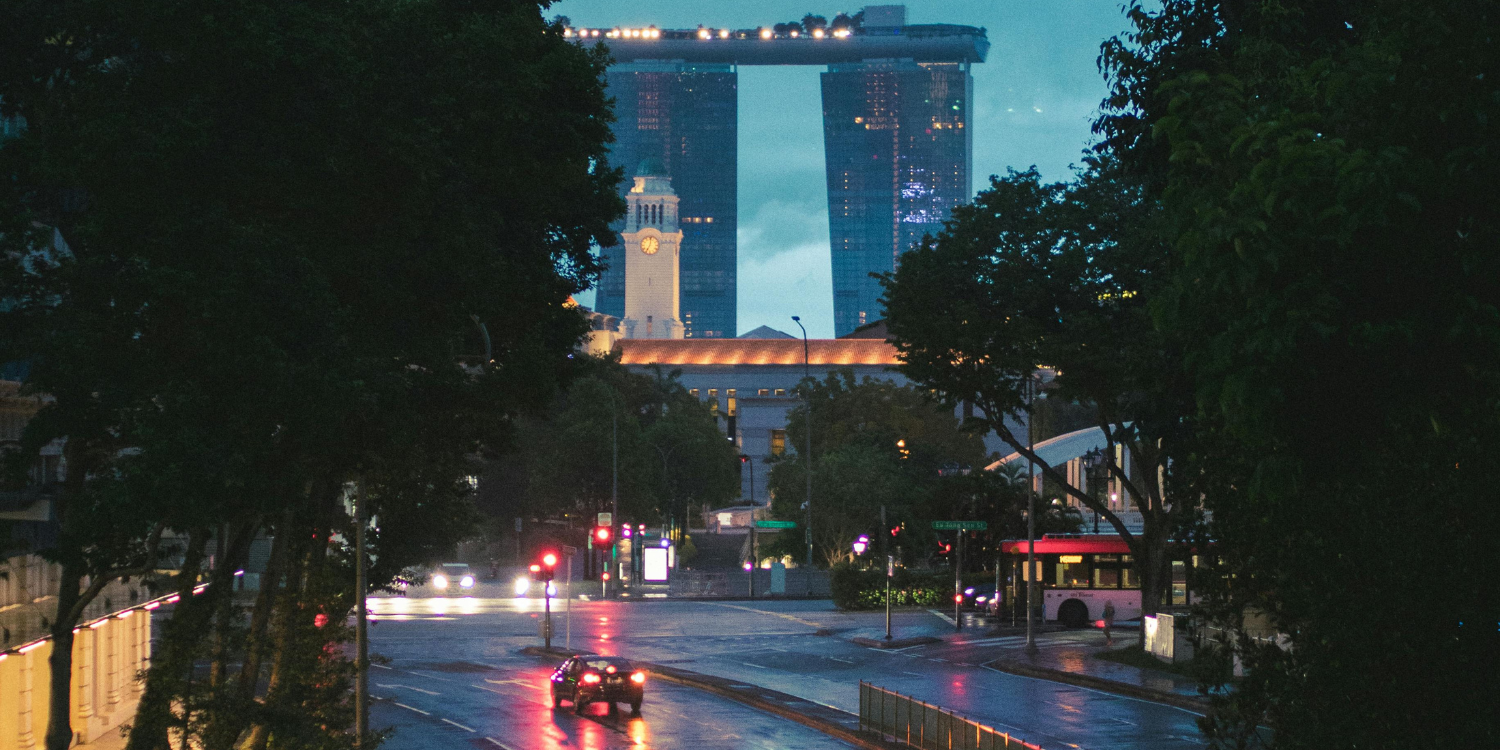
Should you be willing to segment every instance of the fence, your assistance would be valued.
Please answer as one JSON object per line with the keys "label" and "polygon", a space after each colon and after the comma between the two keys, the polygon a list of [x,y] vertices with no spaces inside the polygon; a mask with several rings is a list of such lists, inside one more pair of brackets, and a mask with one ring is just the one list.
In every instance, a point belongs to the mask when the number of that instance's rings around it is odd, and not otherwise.
{"label": "fence", "polygon": [[924,702],[860,681],[859,686],[859,721],[861,730],[877,732],[923,750],[1041,750],[1039,746],[1024,742],[1007,734]]}

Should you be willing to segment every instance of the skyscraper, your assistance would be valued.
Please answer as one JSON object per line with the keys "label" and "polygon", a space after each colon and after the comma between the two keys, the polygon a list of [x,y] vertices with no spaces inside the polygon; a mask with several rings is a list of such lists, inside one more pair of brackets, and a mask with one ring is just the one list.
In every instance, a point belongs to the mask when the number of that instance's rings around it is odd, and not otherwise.
{"label": "skyscraper", "polygon": [[[683,234],[680,264],[681,309],[686,338],[733,338],[737,333],[736,307],[737,153],[737,72],[733,64],[645,60],[614,65],[608,70],[608,93],[616,102],[615,142],[611,149],[611,164],[631,170],[648,159],[660,159],[679,199],[679,227]],[[603,249],[602,258],[610,266],[601,279],[595,304],[597,311],[622,318],[625,314],[625,286],[623,246]],[[621,190],[632,187],[627,178]]]}
{"label": "skyscraper", "polygon": [[971,131],[968,112],[972,98],[972,79],[967,62],[872,61],[834,64],[822,76],[822,90],[836,337],[882,317],[879,282],[869,274],[894,271],[898,257],[928,233],[936,234],[952,209],[971,198]]}

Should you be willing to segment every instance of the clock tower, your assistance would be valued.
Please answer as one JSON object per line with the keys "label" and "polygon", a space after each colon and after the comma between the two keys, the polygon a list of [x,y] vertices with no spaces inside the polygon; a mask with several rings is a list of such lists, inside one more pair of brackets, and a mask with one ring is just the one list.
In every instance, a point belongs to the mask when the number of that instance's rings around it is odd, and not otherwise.
{"label": "clock tower", "polygon": [[679,265],[682,234],[678,224],[678,200],[662,162],[658,159],[648,159],[641,164],[627,197],[627,215],[622,238],[625,249],[625,297],[624,334],[626,338],[645,339],[684,339],[684,327],[680,319]]}

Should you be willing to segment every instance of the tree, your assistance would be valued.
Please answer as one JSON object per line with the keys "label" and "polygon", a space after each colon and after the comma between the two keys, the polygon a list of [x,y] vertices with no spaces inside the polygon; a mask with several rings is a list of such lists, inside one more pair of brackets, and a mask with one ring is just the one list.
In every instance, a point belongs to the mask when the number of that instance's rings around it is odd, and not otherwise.
{"label": "tree", "polygon": [[[1493,41],[1495,3],[1200,3],[1171,0],[1154,12],[1131,6],[1132,32],[1106,45],[1101,60],[1112,90],[1098,128],[1112,152],[1159,196],[1176,243],[1157,313],[1163,330],[1181,342],[1197,405],[1177,476],[1205,498],[1216,564],[1199,583],[1210,595],[1208,614],[1233,631],[1251,673],[1203,725],[1220,748],[1256,744],[1256,726],[1270,726],[1278,748],[1473,747],[1495,745],[1492,676],[1500,665],[1486,612],[1497,505],[1487,499],[1500,445],[1500,298],[1492,281],[1500,270],[1497,134],[1500,106]],[[1258,619],[1286,640],[1286,649],[1256,645],[1248,638]]]}
{"label": "tree", "polygon": [[[813,420],[813,540],[820,559],[831,565],[847,557],[849,546],[860,533],[885,533],[877,527],[881,504],[886,506],[888,523],[906,523],[912,531],[913,547],[929,548],[931,511],[926,503],[942,473],[976,469],[985,461],[982,440],[963,430],[952,411],[934,402],[917,389],[871,378],[857,381],[851,371],[836,371],[822,381],[806,380],[798,387],[803,400],[787,414],[788,446],[806,446],[806,402],[811,400]],[[769,480],[773,516],[802,523],[806,481],[806,455],[791,452],[773,462]],[[800,558],[805,550],[799,534],[782,534],[766,549]]]}
{"label": "tree", "polygon": [[[941,234],[903,256],[899,270],[883,277],[888,326],[907,376],[953,405],[966,401],[979,408],[970,426],[990,430],[1037,467],[1047,481],[1102,516],[1129,544],[1142,579],[1142,612],[1157,613],[1170,580],[1169,540],[1174,530],[1190,519],[1198,503],[1189,495],[1173,496],[1160,478],[1172,469],[1170,459],[1188,403],[1170,340],[1156,331],[1147,306],[1160,284],[1168,249],[1154,202],[1108,160],[1091,160],[1073,184],[1044,184],[1034,169],[995,179],[973,204],[956,208]],[[1032,450],[1027,435],[1015,428],[1038,410],[1038,368],[1043,364],[1055,371],[1047,398],[1087,405],[1106,442],[1103,461],[1143,517],[1143,531],[1134,534],[1103,501],[1069,482],[1060,467],[1051,465]],[[1118,460],[1116,446],[1128,448],[1129,462]]]}
{"label": "tree", "polygon": [[[435,514],[454,509],[468,456],[501,440],[513,414],[525,404],[547,402],[585,325],[565,301],[590,283],[598,268],[589,246],[613,239],[608,224],[622,209],[605,153],[610,119],[603,90],[604,53],[572,45],[541,19],[537,2],[308,5],[245,2],[202,14],[170,3],[22,4],[0,31],[0,103],[27,123],[25,134],[0,146],[0,298],[0,360],[33,362],[26,388],[53,398],[26,430],[29,447],[65,439],[70,482],[57,505],[61,534],[47,554],[64,565],[62,606],[54,626],[53,705],[67,705],[72,614],[100,581],[146,566],[163,527],[187,538],[180,588],[209,577],[210,591],[177,607],[153,663],[131,747],[164,747],[170,724],[214,736],[215,707],[252,746],[344,742],[343,691],[299,692],[297,672],[323,668],[307,660],[303,607],[350,605],[349,549],[331,541],[350,522],[339,501],[352,482],[364,479],[380,512],[460,534]],[[233,662],[231,631],[239,614],[226,602],[233,565],[204,566],[206,547],[217,537],[232,564],[265,528],[287,545],[253,616],[236,705],[221,667]],[[206,638],[214,651],[213,694],[200,701],[182,686]],[[391,532],[389,563],[437,543]],[[52,712],[47,747],[63,748],[73,739],[66,712]],[[274,684],[257,699],[265,665]],[[229,710],[234,705],[266,706],[261,713]]]}

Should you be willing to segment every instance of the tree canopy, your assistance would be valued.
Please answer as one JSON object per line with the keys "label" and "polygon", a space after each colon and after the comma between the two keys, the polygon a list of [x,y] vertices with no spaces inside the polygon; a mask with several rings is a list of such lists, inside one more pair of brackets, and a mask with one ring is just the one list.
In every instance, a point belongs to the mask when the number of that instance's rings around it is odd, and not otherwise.
{"label": "tree canopy", "polygon": [[[1492,280],[1500,273],[1497,127],[1500,117],[1494,34],[1500,11],[1493,2],[1367,3],[1168,2],[1128,8],[1134,30],[1106,45],[1101,60],[1112,88],[1098,127],[1107,148],[1160,199],[1174,244],[1166,287],[1154,304],[1159,326],[1179,340],[1196,405],[1178,476],[1213,514],[1202,535],[1215,541],[1215,564],[1198,585],[1211,596],[1208,614],[1237,631],[1250,674],[1204,725],[1219,748],[1254,744],[1257,725],[1271,727],[1278,747],[1493,746],[1492,693],[1472,681],[1497,669],[1489,579],[1497,505],[1488,499],[1500,443],[1500,299]],[[1288,639],[1284,647],[1256,645],[1247,638],[1269,630]]]}

